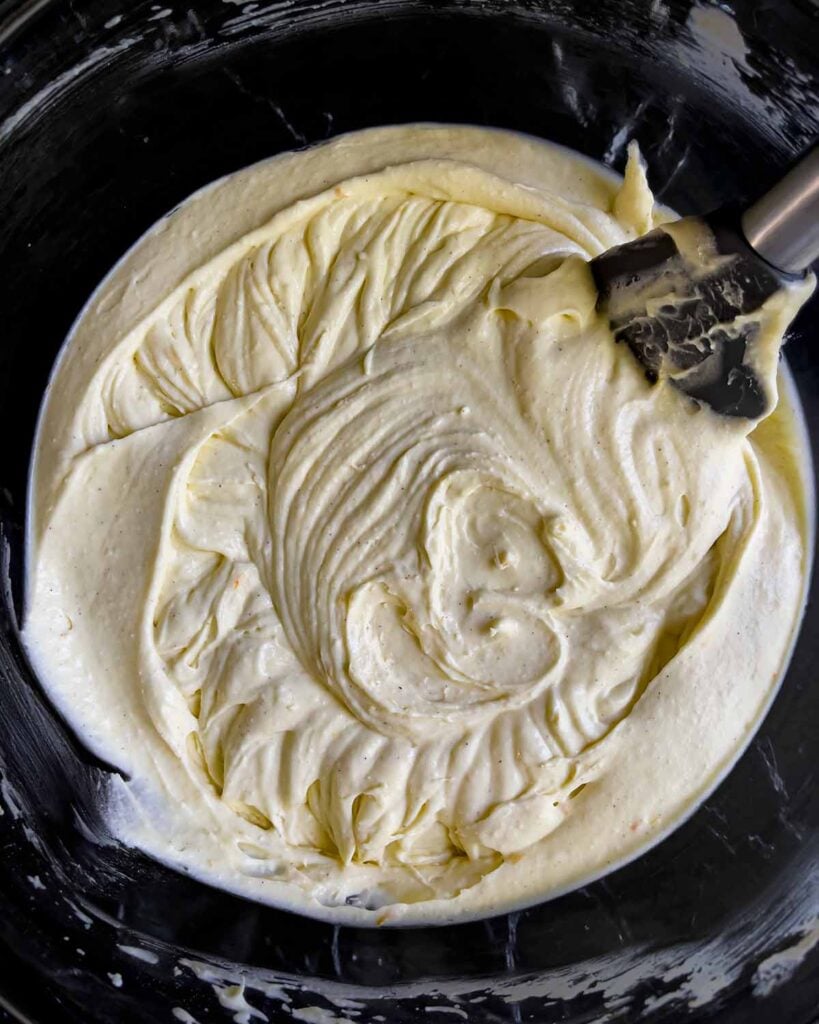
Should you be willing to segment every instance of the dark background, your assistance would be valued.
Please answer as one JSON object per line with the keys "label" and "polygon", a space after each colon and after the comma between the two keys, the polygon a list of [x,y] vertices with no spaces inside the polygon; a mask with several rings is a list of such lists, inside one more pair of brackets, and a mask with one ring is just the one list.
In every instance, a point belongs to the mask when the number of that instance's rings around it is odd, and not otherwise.
{"label": "dark background", "polygon": [[[658,197],[686,213],[759,192],[817,132],[818,9],[810,0],[720,3],[719,10],[736,20],[749,52],[742,60],[692,49],[692,2],[411,2],[338,0],[260,4],[255,16],[223,2],[137,4],[0,1],[0,510],[6,591],[0,611],[0,1003],[0,1018],[46,1024],[172,1021],[171,1007],[184,1006],[201,1024],[232,1018],[185,966],[174,975],[180,956],[225,963],[238,979],[242,967],[268,968],[287,983],[295,1006],[326,1005],[313,978],[364,986],[357,1009],[334,1011],[364,1024],[379,1015],[396,1024],[437,1018],[427,1008],[461,1006],[474,1022],[717,1022],[725,1024],[809,1024],[819,1018],[819,947],[767,998],[752,995],[754,971],[763,959],[799,940],[791,927],[796,910],[819,917],[819,794],[817,787],[819,611],[815,578],[802,634],[782,690],[763,727],[729,778],[693,817],[658,848],[597,884],[517,914],[454,927],[392,931],[335,928],[219,893],[110,842],[96,809],[104,771],[67,732],[43,698],[18,646],[27,466],[37,411],[53,358],[86,298],[111,265],[154,221],[202,184],[263,157],[364,126],[424,119],[497,125],[559,141],[622,168],[625,148],[612,143],[625,122],[645,153]],[[699,1005],[678,995],[681,983],[651,973],[649,952],[687,976],[695,966],[691,951],[722,942],[735,969],[728,984]],[[815,446],[819,438],[819,342],[815,298],[794,327],[788,350]],[[535,975],[547,994],[511,1005],[502,998],[504,984]],[[621,979],[622,999],[607,1002],[584,976],[595,965],[605,979]],[[277,1001],[248,990],[248,999],[273,1021],[293,1019]],[[155,966],[124,955],[117,943],[154,950]],[[460,997],[429,994],[441,981],[454,985]],[[576,981],[574,999],[559,987],[569,972]]]}

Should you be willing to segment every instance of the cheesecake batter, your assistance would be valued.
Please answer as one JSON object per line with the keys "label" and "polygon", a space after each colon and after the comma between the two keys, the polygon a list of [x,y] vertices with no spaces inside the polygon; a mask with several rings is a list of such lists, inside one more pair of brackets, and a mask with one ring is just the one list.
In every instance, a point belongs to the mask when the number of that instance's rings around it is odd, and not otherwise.
{"label": "cheesecake batter", "polygon": [[[439,921],[504,910],[572,886],[636,854],[678,822],[730,766],[761,717],[787,659],[801,610],[808,556],[800,443],[787,393],[764,423],[720,417],[662,382],[653,387],[598,314],[587,259],[669,218],[656,208],[635,150],[622,182],[574,153],[516,135],[473,128],[413,126],[366,131],[244,170],[195,195],[145,236],[104,282],[82,314],[58,362],[42,414],[33,475],[26,641],[46,687],[89,746],[124,772],[110,783],[109,814],[121,838],[219,885],[327,919],[364,923]],[[757,344],[773,352],[808,287],[768,301]]]}

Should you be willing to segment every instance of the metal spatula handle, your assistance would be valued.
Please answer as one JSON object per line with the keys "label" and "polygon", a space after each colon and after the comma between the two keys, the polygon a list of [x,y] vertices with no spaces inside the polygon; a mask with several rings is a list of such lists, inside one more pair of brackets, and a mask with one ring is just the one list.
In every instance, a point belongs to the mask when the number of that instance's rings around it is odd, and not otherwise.
{"label": "metal spatula handle", "polygon": [[746,240],[761,257],[774,267],[786,273],[795,274],[802,272],[819,258],[819,145],[815,147],[768,192],[750,207],[742,216],[741,224]]}

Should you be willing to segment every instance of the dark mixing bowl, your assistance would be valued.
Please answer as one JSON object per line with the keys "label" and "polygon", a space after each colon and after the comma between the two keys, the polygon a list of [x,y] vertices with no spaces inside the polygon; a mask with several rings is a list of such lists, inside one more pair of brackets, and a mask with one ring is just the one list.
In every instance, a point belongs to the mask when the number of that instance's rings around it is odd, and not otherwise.
{"label": "dark mixing bowl", "polygon": [[[739,0],[695,4],[687,0],[304,0],[192,0],[126,4],[118,0],[0,0],[0,240],[3,258],[0,286],[0,413],[4,440],[0,484],[5,592],[0,618],[0,1018],[44,1022],[325,1021],[624,1022],[717,1021],[722,1024],[809,1024],[819,1012],[819,790],[817,786],[819,607],[815,574],[802,633],[781,692],[754,742],[716,793],[664,844],[601,881],[524,912],[459,926],[384,931],[333,927],[214,891],[106,838],[96,801],[104,771],[68,732],[43,696],[19,645],[26,477],[36,414],[53,358],[82,303],[115,260],[154,221],[200,185],[266,156],[362,126],[421,120],[500,125],[556,140],[620,168],[629,136],[640,140],[659,198],[686,213],[761,190],[818,131],[819,10],[813,0]],[[793,329],[787,355],[803,401],[816,454],[819,437],[819,332],[815,298]]]}

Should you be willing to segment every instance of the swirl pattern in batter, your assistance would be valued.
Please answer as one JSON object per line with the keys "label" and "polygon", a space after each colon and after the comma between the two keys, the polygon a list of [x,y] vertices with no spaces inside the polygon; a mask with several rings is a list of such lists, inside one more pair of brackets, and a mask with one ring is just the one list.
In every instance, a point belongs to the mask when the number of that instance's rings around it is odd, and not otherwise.
{"label": "swirl pattern in batter", "polygon": [[[330,917],[386,920],[477,912],[556,889],[628,855],[678,818],[730,759],[757,717],[785,660],[802,599],[805,552],[797,446],[780,418],[773,427],[722,418],[661,385],[652,387],[597,315],[587,259],[650,228],[659,218],[635,153],[621,187],[567,152],[473,129],[409,128],[370,133],[261,167],[220,185],[215,228],[207,239],[207,196],[199,196],[136,249],[90,306],[63,355],[41,424],[27,638],[52,692],[91,743],[133,775],[115,800],[123,834],[173,863],[181,862],[226,885]],[[230,203],[249,206],[264,175],[279,183],[302,167],[307,187],[252,230],[236,231]],[[798,297],[770,303],[759,344],[777,344]],[[503,139],[521,153],[539,188],[501,177]],[[186,242],[209,253],[178,278],[160,255]],[[132,287],[142,303],[112,332],[106,318]],[[335,178],[333,157],[361,172]]]}

